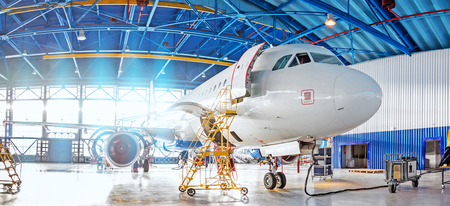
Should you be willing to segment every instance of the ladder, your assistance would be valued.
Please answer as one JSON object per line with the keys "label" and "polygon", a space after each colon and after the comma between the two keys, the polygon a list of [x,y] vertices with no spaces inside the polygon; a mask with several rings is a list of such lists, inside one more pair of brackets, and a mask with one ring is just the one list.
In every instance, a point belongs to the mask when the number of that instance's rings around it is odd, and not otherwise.
{"label": "ladder", "polygon": [[[20,191],[21,180],[20,176],[17,171],[17,167],[19,167],[20,165],[20,169],[21,171],[21,165],[22,163],[17,153],[13,154],[11,154],[10,149],[2,144],[0,144],[0,160],[2,163],[7,174],[8,178],[5,180],[0,180],[0,184],[3,184],[5,188],[6,186],[7,188],[7,192],[9,193],[13,193],[13,187],[16,186],[16,192]],[[15,155],[16,159],[14,157]],[[10,144],[12,143],[11,141]]]}
{"label": "ladder", "polygon": [[[179,187],[179,192],[185,192],[187,189],[187,194],[191,196],[195,195],[195,190],[222,190],[222,194],[226,194],[226,190],[233,189],[239,189],[243,195],[247,195],[248,189],[244,187],[238,187],[231,176],[231,164],[229,156],[230,155],[229,128],[234,119],[237,114],[237,100],[231,98],[230,85],[225,88],[220,90],[214,102],[204,118],[201,126],[197,132],[195,137],[183,158],[188,164],[186,168],[186,175],[183,177],[182,182]],[[206,166],[204,172],[204,179],[201,178],[203,161],[209,156],[215,157],[218,164],[218,173],[213,177],[208,177],[206,174]],[[220,135],[220,144],[218,148],[213,151],[209,151],[215,139],[217,141],[216,135]],[[196,185],[191,184],[196,173],[199,173],[200,179],[200,184]],[[192,158],[188,158],[190,153]]]}

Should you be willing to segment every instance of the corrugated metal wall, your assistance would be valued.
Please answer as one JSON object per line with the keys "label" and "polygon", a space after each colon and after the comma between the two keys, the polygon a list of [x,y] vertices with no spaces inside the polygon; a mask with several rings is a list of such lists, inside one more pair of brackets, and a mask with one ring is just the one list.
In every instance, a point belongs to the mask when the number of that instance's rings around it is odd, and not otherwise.
{"label": "corrugated metal wall", "polygon": [[441,147],[446,143],[448,126],[450,126],[450,49],[441,50],[416,53],[411,56],[398,56],[366,62],[352,66],[353,68],[365,72],[377,81],[383,90],[383,101],[379,110],[369,121],[345,134],[336,137],[333,145],[335,153],[334,166],[340,169],[339,145],[347,143],[370,141],[369,168],[384,168],[383,157],[384,153],[413,152],[419,153],[419,165],[422,165],[424,138],[442,137]]}

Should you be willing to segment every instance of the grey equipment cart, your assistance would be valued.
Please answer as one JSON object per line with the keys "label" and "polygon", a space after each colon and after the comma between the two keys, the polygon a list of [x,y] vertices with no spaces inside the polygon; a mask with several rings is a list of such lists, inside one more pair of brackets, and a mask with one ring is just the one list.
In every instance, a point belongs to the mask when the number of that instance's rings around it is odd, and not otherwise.
{"label": "grey equipment cart", "polygon": [[388,184],[388,189],[390,193],[395,193],[397,186],[401,183],[407,182],[408,181],[412,181],[412,187],[418,187],[418,181],[420,177],[417,173],[417,157],[415,153],[403,153],[399,154],[384,154],[385,166],[385,172],[386,178],[385,180]]}
{"label": "grey equipment cart", "polygon": [[310,178],[314,179],[314,177],[322,177],[324,181],[328,177],[332,178],[333,174],[333,171],[331,165],[332,161],[332,152],[331,147],[322,147],[318,149],[319,153],[314,155],[318,163],[313,166],[313,174]]}

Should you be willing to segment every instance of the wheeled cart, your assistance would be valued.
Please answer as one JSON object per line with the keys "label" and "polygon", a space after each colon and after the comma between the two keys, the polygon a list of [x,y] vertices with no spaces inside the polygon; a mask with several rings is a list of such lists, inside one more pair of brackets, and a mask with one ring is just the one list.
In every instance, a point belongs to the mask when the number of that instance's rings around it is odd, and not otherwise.
{"label": "wheeled cart", "polygon": [[332,157],[331,152],[331,147],[323,147],[318,149],[319,153],[314,155],[314,156],[318,163],[313,166],[313,174],[310,178],[314,179],[314,177],[321,177],[324,181],[328,177],[332,178],[333,174],[333,172],[331,164]]}
{"label": "wheeled cart", "polygon": [[447,172],[449,168],[450,170],[450,166],[443,166],[439,167],[441,169],[442,177],[442,181],[441,188],[444,189],[445,189],[445,184],[450,184],[450,180],[445,181],[444,174],[446,170]]}
{"label": "wheeled cart", "polygon": [[399,154],[384,154],[385,166],[385,172],[386,178],[385,180],[388,184],[388,189],[390,193],[395,193],[397,186],[401,183],[407,182],[408,181],[412,181],[412,187],[418,187],[418,181],[420,177],[417,173],[417,157],[415,153],[403,153]]}

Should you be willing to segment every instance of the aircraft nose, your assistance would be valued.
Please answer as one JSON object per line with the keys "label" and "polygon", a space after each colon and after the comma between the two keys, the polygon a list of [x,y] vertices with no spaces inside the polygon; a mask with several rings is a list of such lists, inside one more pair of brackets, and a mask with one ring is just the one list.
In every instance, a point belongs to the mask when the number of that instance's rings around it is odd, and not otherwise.
{"label": "aircraft nose", "polygon": [[337,112],[341,120],[347,125],[352,127],[360,125],[372,117],[376,113],[380,106],[382,101],[382,92],[380,87],[377,82],[365,73],[355,70],[351,70],[342,74],[336,78],[335,87],[334,89],[335,105]]}

